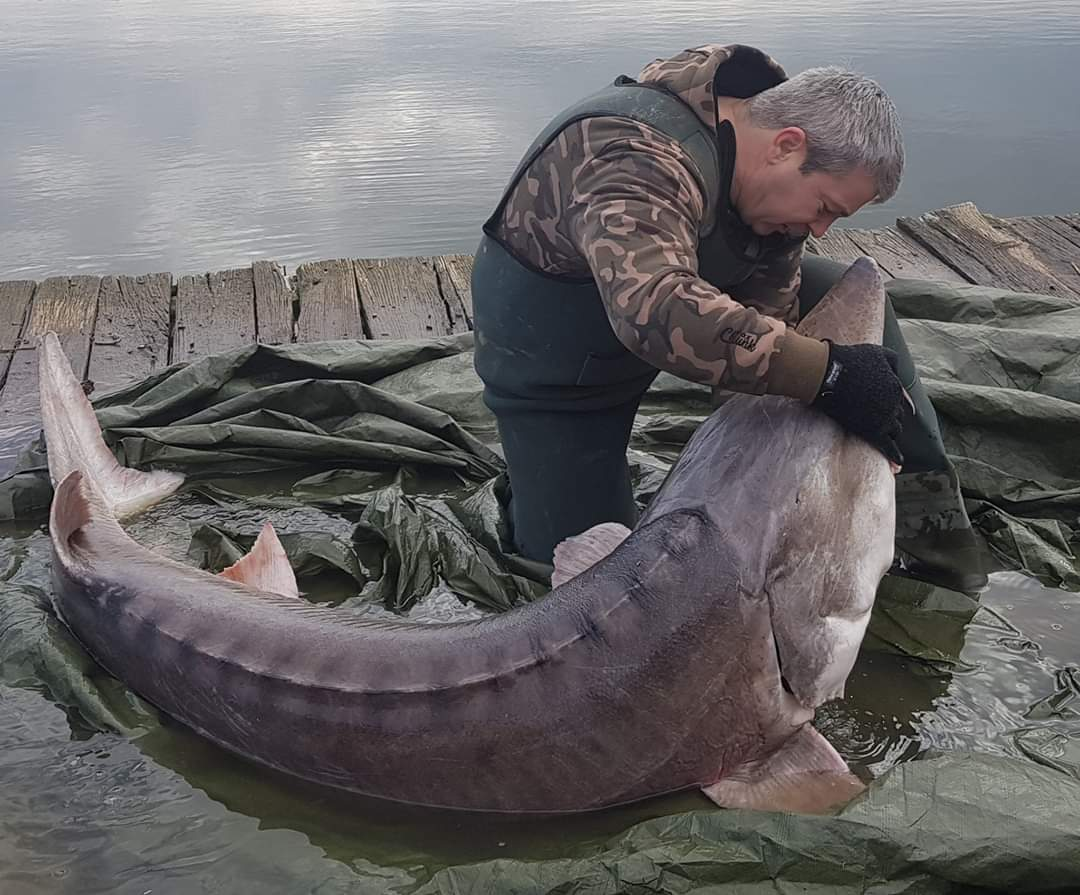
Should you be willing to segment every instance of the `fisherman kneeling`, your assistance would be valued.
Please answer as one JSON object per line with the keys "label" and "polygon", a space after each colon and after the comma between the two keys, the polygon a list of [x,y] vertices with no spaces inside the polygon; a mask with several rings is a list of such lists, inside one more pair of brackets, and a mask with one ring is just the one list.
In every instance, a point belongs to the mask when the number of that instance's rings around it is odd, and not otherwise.
{"label": "fisherman kneeling", "polygon": [[549,563],[558,542],[606,520],[633,526],[637,516],[626,453],[633,420],[643,394],[661,369],[723,392],[787,395],[819,408],[903,467],[897,479],[897,545],[910,574],[959,590],[973,592],[987,583],[954,472],[945,455],[936,416],[914,368],[890,306],[882,345],[832,345],[797,333],[794,326],[840,277],[846,266],[803,252],[808,234],[821,237],[836,220],[896,193],[905,161],[896,107],[876,82],[836,68],[814,68],[790,79],[770,57],[752,47],[709,45],[648,64],[636,80],[625,77],[555,117],[528,150],[485,227],[472,274],[477,370],[485,385],[484,400],[496,416],[508,468],[515,547],[525,557]]}

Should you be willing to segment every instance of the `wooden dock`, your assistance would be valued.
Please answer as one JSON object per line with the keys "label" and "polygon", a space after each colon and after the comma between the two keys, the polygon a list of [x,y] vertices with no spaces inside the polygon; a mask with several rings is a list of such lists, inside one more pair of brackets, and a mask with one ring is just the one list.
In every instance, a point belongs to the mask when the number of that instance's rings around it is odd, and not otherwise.
{"label": "wooden dock", "polygon": [[[342,339],[384,339],[437,336],[468,331],[472,322],[470,290],[471,255],[381,259],[342,259],[304,263],[290,277],[276,262],[262,261],[235,270],[175,276],[170,273],[94,276],[56,276],[40,281],[0,281],[0,475],[8,469],[15,449],[31,438],[38,426],[36,343],[42,332],[56,330],[73,365],[101,393],[168,365],[253,342],[279,343]],[[835,229],[822,240],[811,240],[810,250],[843,261],[865,254],[874,257],[888,276],[943,280],[1072,297],[1080,302],[1080,215],[996,218],[981,213],[973,204],[963,204],[896,221],[896,226],[871,230]]]}

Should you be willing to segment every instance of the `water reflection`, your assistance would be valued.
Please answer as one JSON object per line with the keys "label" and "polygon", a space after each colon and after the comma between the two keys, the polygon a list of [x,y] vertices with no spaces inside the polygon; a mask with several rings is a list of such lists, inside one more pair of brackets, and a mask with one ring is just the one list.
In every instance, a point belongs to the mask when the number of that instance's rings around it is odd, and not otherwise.
{"label": "water reflection", "polygon": [[899,215],[970,199],[996,214],[1070,212],[1080,207],[1076,154],[1060,151],[1080,136],[1070,76],[1080,39],[1080,10],[1063,0],[1043,0],[1020,7],[997,0],[969,0],[946,7],[924,0],[895,5],[837,0],[826,2],[735,4],[685,0],[670,4],[528,0],[522,3],[318,2],[304,4],[228,2],[137,2],[94,7],[46,0],[32,4],[8,4],[0,46],[0,104],[0,278],[89,271],[104,273],[221,269],[268,256],[292,265],[317,258],[472,251],[480,224],[521,152],[548,117],[584,91],[659,56],[710,40],[747,42],[764,47],[793,71],[830,61],[853,65],[880,79],[897,101],[907,125],[909,172],[896,200],[854,219],[862,227],[888,223]]}

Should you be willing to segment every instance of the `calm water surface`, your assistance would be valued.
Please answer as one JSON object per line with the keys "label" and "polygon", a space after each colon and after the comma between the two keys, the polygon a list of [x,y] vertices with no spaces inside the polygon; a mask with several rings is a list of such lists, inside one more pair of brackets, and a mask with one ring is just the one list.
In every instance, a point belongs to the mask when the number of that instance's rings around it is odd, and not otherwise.
{"label": "calm water surface", "polygon": [[860,227],[887,224],[899,216],[969,199],[997,215],[1080,211],[1080,107],[1075,88],[1080,46],[1080,6],[1072,0],[883,3],[876,0],[639,1],[538,0],[421,3],[404,0],[190,0],[0,1],[0,279],[73,272],[185,272],[224,268],[267,257],[289,263],[333,257],[472,251],[483,221],[522,151],[552,114],[584,93],[656,57],[706,42],[746,42],[768,50],[792,73],[823,62],[851,65],[879,79],[904,115],[909,171],[897,198],[854,219]]}

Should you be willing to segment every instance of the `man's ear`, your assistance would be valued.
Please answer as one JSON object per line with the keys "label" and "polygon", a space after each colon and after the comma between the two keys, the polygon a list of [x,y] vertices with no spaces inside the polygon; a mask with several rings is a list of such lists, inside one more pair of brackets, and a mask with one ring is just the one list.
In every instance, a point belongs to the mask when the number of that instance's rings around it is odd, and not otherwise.
{"label": "man's ear", "polygon": [[776,131],[770,146],[770,162],[782,162],[787,161],[793,156],[805,154],[806,144],[806,133],[800,128],[792,126]]}

